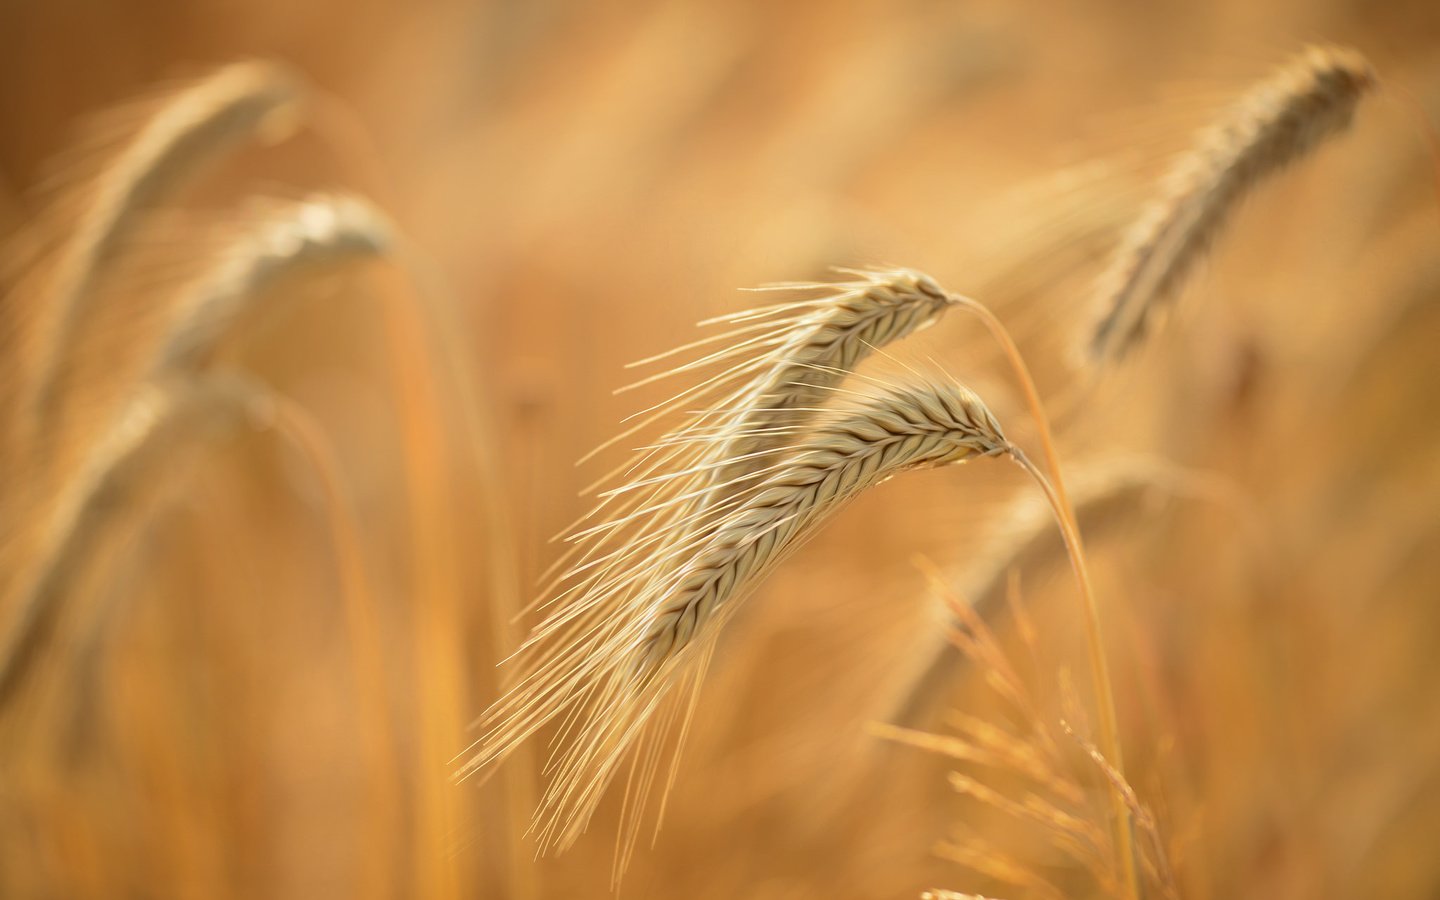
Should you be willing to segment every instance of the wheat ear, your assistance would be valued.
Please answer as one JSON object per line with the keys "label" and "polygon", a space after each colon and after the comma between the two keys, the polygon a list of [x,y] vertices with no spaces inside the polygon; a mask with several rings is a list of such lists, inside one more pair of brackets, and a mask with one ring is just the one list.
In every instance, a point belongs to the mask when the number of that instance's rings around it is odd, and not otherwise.
{"label": "wheat ear", "polygon": [[[134,396],[128,398],[108,432],[71,481],[47,540],[56,547],[86,546],[90,519],[72,509],[90,493],[92,482],[119,466],[118,478],[130,478],[131,442],[140,441],[133,458],[151,466],[149,453],[159,453],[172,430],[187,426],[182,413],[192,405],[171,399],[172,412],[155,412],[163,403],[155,396],[179,397],[186,392],[165,385],[172,379],[197,376],[239,320],[277,285],[316,266],[376,254],[388,246],[390,229],[369,205],[354,197],[320,195],[261,216],[255,225],[223,250],[221,259],[181,301],[172,326],[151,363],[148,380],[163,386],[142,382]],[[54,576],[42,575],[37,586],[22,590],[11,646],[0,658],[0,702],[27,664],[26,648],[44,639],[30,636],[50,627],[62,591],[50,583]],[[218,388],[202,392],[211,397],[223,397]],[[79,529],[78,535],[66,536],[66,529]],[[144,431],[153,426],[153,436]]]}
{"label": "wheat ear", "polygon": [[928,275],[908,269],[841,270],[859,277],[859,281],[827,286],[828,296],[789,326],[789,333],[768,370],[753,384],[747,385],[743,408],[722,426],[736,436],[718,446],[716,456],[737,461],[718,469],[712,477],[716,484],[726,484],[763,466],[763,453],[787,442],[782,429],[802,424],[814,415],[810,409],[872,352],[933,323],[954,300]]}
{"label": "wheat ear", "polygon": [[[817,402],[873,351],[931,324],[953,301],[930,277],[908,269],[841,270],[857,278],[842,283],[777,285],[770,289],[820,291],[819,296],[730,314],[702,324],[729,323],[731,330],[640,362],[646,364],[717,343],[721,347],[647,378],[632,387],[675,376],[720,368],[697,384],[634,418],[640,420],[603,446],[608,446],[669,415],[684,418],[608,477],[624,472],[619,487],[604,494],[596,506],[567,532],[573,546],[547,573],[564,572],[540,591],[542,601],[558,589],[561,596],[583,590],[637,553],[649,553],[655,544],[666,541],[758,482],[759,474],[804,430]],[[585,523],[607,517],[618,525],[596,528]],[[702,403],[704,412],[683,415],[683,408]]]}
{"label": "wheat ear", "polygon": [[[689,713],[670,706],[687,685],[697,684],[718,632],[740,600],[845,502],[900,471],[956,463],[972,457],[1003,454],[1011,449],[995,419],[975,395],[958,385],[927,385],[889,390],[850,409],[825,412],[794,450],[733,506],[710,510],[704,526],[689,529],[678,545],[666,544],[609,576],[537,628],[535,643],[544,647],[537,664],[481,718],[484,732],[460,772],[463,778],[504,757],[547,723],[563,716],[565,741],[547,766],[552,777],[535,820],[543,846],[564,848],[584,829],[605,790],[628,755],[634,767],[628,782],[618,870],[623,868],[659,764],[658,747],[678,718],[682,738]],[[715,460],[713,467],[727,466],[731,460]]]}
{"label": "wheat ear", "polygon": [[69,229],[47,293],[45,318],[40,321],[38,369],[31,384],[29,408],[35,417],[49,417],[66,351],[87,315],[93,289],[137,219],[179,189],[196,171],[242,142],[265,133],[268,126],[296,113],[301,97],[301,84],[288,70],[271,63],[248,62],[229,65],[168,99],[151,115],[87,189],[83,206]]}
{"label": "wheat ear", "polygon": [[1177,161],[1167,177],[1162,198],[1148,210],[1128,235],[1102,279],[1098,291],[1099,319],[1088,335],[1087,355],[1092,364],[1118,360],[1144,337],[1155,314],[1173,296],[1240,202],[1258,183],[1303,157],[1310,150],[1348,127],[1359,99],[1372,89],[1377,81],[1368,61],[1352,50],[1312,46],[1238,101],[1220,120],[1200,135],[1192,150]]}
{"label": "wheat ear", "polygon": [[91,454],[83,470],[69,482],[47,518],[38,561],[25,572],[10,606],[10,622],[0,646],[0,709],[4,709],[44,649],[60,617],[63,596],[117,519],[135,502],[137,494],[156,481],[161,471],[227,433],[244,418],[264,415],[253,407],[251,391],[229,380],[214,378],[196,382],[169,381],[146,385]]}
{"label": "wheat ear", "polygon": [[259,314],[261,305],[278,285],[322,267],[381,255],[392,247],[392,231],[385,219],[368,201],[346,194],[317,194],[306,199],[265,209],[221,251],[219,259],[179,300],[171,325],[152,363],[152,373],[199,369],[209,364],[225,339],[247,318]]}

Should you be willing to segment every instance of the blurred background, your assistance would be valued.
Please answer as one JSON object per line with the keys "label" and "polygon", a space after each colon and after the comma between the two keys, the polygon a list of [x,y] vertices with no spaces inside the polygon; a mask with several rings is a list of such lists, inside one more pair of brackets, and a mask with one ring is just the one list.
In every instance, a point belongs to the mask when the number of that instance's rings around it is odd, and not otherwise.
{"label": "blurred background", "polygon": [[[577,492],[623,458],[623,446],[580,469],[573,462],[666,392],[664,385],[615,397],[629,362],[697,339],[696,321],[758,303],[738,287],[831,277],[829,266],[909,265],[987,303],[1008,323],[1057,410],[1061,453],[1079,480],[1129,466],[1177,471],[1124,503],[1091,538],[1131,783],[1153,815],[1181,897],[1436,896],[1440,882],[1440,304],[1440,167],[1431,130],[1440,114],[1440,7],[1428,2],[744,2],[235,2],[231,0],[5,0],[0,5],[0,230],[4,245],[7,433],[23,433],[18,397],[47,295],[33,287],[73,222],[85,179],[143,120],[144,104],[226,63],[272,59],[306,86],[306,103],[282,131],[229,152],[125,237],[124,258],[64,364],[78,404],[55,464],[40,468],[6,440],[2,622],[12,622],[74,457],[99,440],[91,416],[185,276],[214,264],[257,200],[344,189],[373,201],[400,236],[392,252],[286,284],[281,311],[232,334],[221,360],[301,411],[318,455],[261,428],[226,434],[136,480],[113,500],[103,540],[66,567],[65,614],[35,676],[0,714],[0,895],[8,897],[599,897],[608,894],[616,810],[609,803],[573,851],[539,861],[522,833],[542,782],[543,745],[479,784],[450,777],[528,621],[511,622],[558,551],[548,540],[586,509]],[[927,565],[963,592],[1006,551],[996,525],[1035,491],[1016,467],[990,461],[898,479],[858,501],[767,583],[720,645],[661,832],[638,851],[622,892],[631,897],[904,897],[939,888],[1006,897],[1103,896],[1104,886],[1022,814],[953,789],[956,767],[1019,793],[1007,776],[875,736],[944,629]],[[1315,40],[1354,46],[1373,62],[1386,87],[1362,105],[1352,130],[1251,197],[1160,334],[1076,406],[1063,404],[1096,275],[1177,151],[1249,84]],[[994,625],[1046,708],[1059,709],[1084,647],[1063,559],[1019,571],[1034,638]],[[981,328],[957,313],[874,364],[935,366],[979,388],[1022,445],[1034,436]],[[947,735],[962,715],[1002,723],[1008,713],[984,673],[960,668],[916,729]]]}

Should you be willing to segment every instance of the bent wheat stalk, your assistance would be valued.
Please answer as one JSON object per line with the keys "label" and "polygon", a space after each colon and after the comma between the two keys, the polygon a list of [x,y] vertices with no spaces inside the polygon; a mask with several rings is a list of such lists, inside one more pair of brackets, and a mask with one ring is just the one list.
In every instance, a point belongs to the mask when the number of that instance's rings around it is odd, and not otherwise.
{"label": "bent wheat stalk", "polygon": [[1167,177],[1163,196],[1134,227],[1101,280],[1098,292],[1099,319],[1089,334],[1085,352],[1092,365],[1119,360],[1146,335],[1151,319],[1174,294],[1243,198],[1260,182],[1298,160],[1328,138],[1348,128],[1359,100],[1377,84],[1370,63],[1352,50],[1312,46],[1236,103],[1229,112],[1200,136],[1192,150],[1178,161]]}
{"label": "bent wheat stalk", "polygon": [[[958,385],[925,384],[888,390],[849,409],[826,411],[785,459],[768,468],[759,485],[727,506],[708,509],[680,539],[631,560],[589,585],[538,627],[529,646],[536,659],[521,679],[481,718],[483,732],[458,774],[465,778],[499,761],[548,723],[562,719],[561,744],[547,767],[551,778],[534,823],[544,849],[567,847],[584,830],[604,792],[628,756],[631,760],[617,872],[623,871],[659,765],[659,748],[678,721],[682,740],[690,712],[682,707],[685,687],[698,684],[717,634],[742,600],[784,559],[847,501],[901,471],[945,465],[1012,450],[993,416],[975,394]],[[762,436],[724,433],[723,442]],[[728,467],[734,460],[716,459],[709,467]],[[690,484],[690,472],[673,476]]]}
{"label": "bent wheat stalk", "polygon": [[[319,195],[259,217],[258,223],[223,251],[220,260],[180,302],[174,323],[151,363],[149,376],[126,401],[97,447],[68,482],[44,539],[51,548],[33,583],[22,587],[12,628],[0,656],[0,706],[16,686],[58,615],[66,582],[63,576],[87,550],[105,519],[105,497],[119,484],[140,483],[161,464],[170,445],[180,438],[184,447],[194,443],[191,434],[205,418],[199,398],[208,398],[219,410],[243,407],[239,384],[199,376],[238,321],[279,284],[318,265],[378,254],[388,245],[389,231],[381,217],[363,201],[353,197]],[[207,387],[180,387],[187,378]]]}

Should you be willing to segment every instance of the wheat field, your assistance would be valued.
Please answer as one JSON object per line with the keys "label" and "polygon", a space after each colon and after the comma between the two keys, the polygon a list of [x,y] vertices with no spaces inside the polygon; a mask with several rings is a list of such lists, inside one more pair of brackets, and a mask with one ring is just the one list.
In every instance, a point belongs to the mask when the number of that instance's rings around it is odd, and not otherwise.
{"label": "wheat field", "polygon": [[714,0],[251,4],[201,0],[8,1],[0,14],[0,898],[60,898],[1171,898],[1434,897],[1440,888],[1440,8],[1423,2],[761,3]]}

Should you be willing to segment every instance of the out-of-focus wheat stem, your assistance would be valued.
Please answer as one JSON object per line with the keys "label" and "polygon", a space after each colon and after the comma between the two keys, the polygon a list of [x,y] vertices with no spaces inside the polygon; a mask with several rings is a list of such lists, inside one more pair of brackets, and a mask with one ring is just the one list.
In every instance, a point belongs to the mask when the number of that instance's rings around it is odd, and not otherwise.
{"label": "out-of-focus wheat stem", "polygon": [[339,478],[340,465],[328,438],[303,409],[283,398],[266,393],[266,407],[272,424],[308,461],[324,493],[328,530],[333,546],[354,663],[357,701],[363,722],[362,730],[371,777],[373,807],[368,825],[373,846],[363,862],[368,868],[364,888],[377,898],[389,897],[393,888],[392,839],[401,820],[402,808],[398,780],[401,771],[394,745],[387,697],[387,676],[384,651],[376,621],[377,604],[365,562],[362,540],[357,527],[358,516]]}

